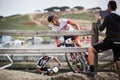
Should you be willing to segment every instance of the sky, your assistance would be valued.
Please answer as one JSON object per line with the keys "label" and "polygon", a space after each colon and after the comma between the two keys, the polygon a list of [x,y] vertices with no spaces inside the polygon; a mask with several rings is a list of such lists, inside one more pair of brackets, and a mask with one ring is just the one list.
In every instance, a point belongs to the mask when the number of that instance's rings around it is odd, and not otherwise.
{"label": "sky", "polygon": [[[34,13],[35,10],[41,10],[39,11],[43,12],[43,10],[50,7],[55,6],[61,7],[62,6],[67,6],[71,8],[75,7],[76,6],[82,6],[86,9],[92,8],[95,7],[101,7],[102,10],[106,10],[107,8],[107,4],[109,0],[0,0],[0,15],[3,16],[8,16],[17,14],[21,14]],[[120,0],[115,0],[117,2],[118,8],[119,13],[120,11]]]}

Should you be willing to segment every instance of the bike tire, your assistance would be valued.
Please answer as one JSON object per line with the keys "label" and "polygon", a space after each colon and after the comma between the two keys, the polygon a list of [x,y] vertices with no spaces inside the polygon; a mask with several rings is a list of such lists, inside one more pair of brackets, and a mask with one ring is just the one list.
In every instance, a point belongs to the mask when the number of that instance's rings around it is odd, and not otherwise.
{"label": "bike tire", "polygon": [[[79,56],[79,60],[80,72],[85,72],[87,69],[87,63],[86,65],[84,56]],[[69,58],[70,57],[69,54],[71,53],[65,53],[65,57],[68,65],[70,69],[73,73],[74,73],[78,72],[76,71],[77,67],[76,65],[76,67],[72,65]]]}

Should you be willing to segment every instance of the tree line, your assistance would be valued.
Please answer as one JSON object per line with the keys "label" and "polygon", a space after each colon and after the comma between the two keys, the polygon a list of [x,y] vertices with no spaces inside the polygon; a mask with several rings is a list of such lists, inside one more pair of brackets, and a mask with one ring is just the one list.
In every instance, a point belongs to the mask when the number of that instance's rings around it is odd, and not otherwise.
{"label": "tree line", "polygon": [[[69,11],[71,8],[67,6],[58,7],[56,6],[52,7],[50,7],[43,10],[46,11],[50,12],[59,11],[64,11],[68,9]],[[71,9],[83,10],[85,8],[81,6],[76,6]]]}

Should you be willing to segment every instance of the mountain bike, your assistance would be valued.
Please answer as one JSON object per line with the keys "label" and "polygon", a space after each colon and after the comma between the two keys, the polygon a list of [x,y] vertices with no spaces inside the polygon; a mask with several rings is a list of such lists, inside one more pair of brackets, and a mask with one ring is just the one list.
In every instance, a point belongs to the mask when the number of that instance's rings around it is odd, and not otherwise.
{"label": "mountain bike", "polygon": [[60,65],[55,65],[57,66],[54,66],[50,68],[48,68],[48,71],[44,71],[44,72],[40,74],[44,75],[53,76],[58,74],[59,70],[61,67]]}
{"label": "mountain bike", "polygon": [[[74,62],[73,61],[72,57],[72,58],[70,53],[65,53],[65,58],[66,58],[67,63],[70,69],[72,70],[72,72],[76,73],[77,72],[77,73],[80,73],[80,72],[87,72],[89,70],[89,66],[88,65],[89,64],[88,55],[87,52],[74,52],[73,54],[74,54],[75,58]],[[63,45],[69,45],[69,47],[77,47],[72,39],[72,38],[68,38],[67,40],[60,44],[60,46],[63,46]],[[74,63],[74,64],[73,64]]]}

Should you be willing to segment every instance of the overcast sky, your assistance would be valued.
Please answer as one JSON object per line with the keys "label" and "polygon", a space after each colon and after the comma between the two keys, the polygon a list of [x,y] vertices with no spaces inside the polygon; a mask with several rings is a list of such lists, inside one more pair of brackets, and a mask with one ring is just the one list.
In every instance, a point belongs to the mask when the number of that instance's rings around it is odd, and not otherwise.
{"label": "overcast sky", "polygon": [[[8,16],[17,14],[21,14],[32,13],[36,10],[39,10],[43,12],[43,10],[49,7],[56,6],[60,7],[63,6],[70,6],[68,7],[72,8],[76,6],[82,6],[86,9],[94,7],[100,7],[103,9],[101,10],[106,10],[107,8],[107,4],[109,0],[0,0],[0,15],[4,16]],[[118,7],[119,9],[118,10],[120,11],[120,0],[114,0],[117,1]]]}

